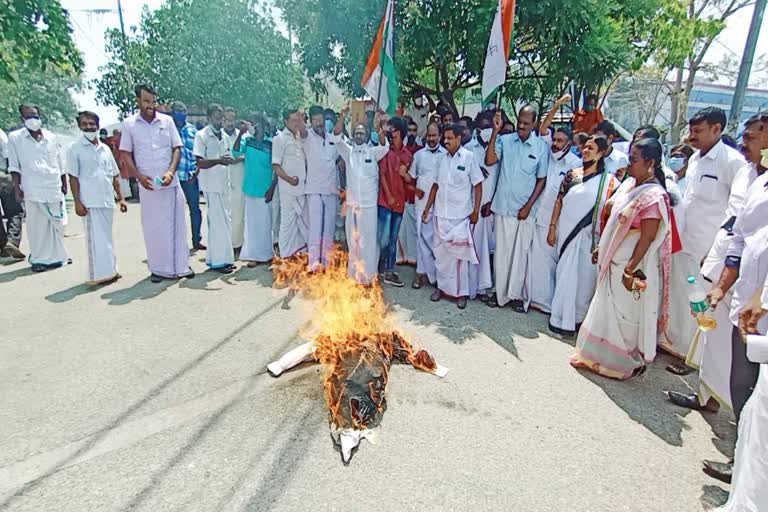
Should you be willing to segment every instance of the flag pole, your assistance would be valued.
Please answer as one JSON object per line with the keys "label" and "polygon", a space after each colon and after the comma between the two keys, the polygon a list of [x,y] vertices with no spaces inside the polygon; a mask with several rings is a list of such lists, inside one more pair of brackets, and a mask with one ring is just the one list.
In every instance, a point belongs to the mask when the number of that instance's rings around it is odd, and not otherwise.
{"label": "flag pole", "polygon": [[[377,95],[376,100],[376,105],[377,111],[380,110],[380,104],[379,104],[381,92],[383,81],[383,59],[380,58],[379,63],[380,70],[380,74]],[[393,44],[393,52],[392,58],[394,61],[394,0],[392,0],[392,28],[393,32],[392,36]],[[388,0],[386,5],[385,20],[386,21],[387,16],[389,13],[389,0]],[[382,40],[382,48],[381,52],[384,53],[386,52],[386,41]]]}

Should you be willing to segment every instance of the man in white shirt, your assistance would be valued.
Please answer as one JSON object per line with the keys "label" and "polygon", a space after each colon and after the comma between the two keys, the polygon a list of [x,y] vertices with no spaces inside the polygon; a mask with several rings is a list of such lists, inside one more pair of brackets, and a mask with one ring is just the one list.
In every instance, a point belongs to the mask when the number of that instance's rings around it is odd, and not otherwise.
{"label": "man in white shirt", "polygon": [[[697,112],[690,121],[690,144],[698,151],[690,158],[686,174],[688,185],[683,204],[684,219],[682,223],[684,229],[679,232],[683,250],[672,256],[670,283],[670,311],[668,328],[660,337],[659,346],[684,361],[687,355],[697,328],[695,320],[689,312],[687,277],[692,275],[700,279],[701,265],[711,248],[719,229],[726,221],[722,217],[727,210],[735,176],[746,163],[739,151],[726,146],[720,139],[727,118],[721,109],[710,107]],[[680,363],[667,368],[673,373],[682,374],[689,372]]]}
{"label": "man in white shirt", "polygon": [[405,114],[411,118],[416,123],[417,127],[416,137],[420,140],[424,140],[426,134],[427,126],[429,122],[429,114],[431,106],[430,106],[429,102],[425,102],[425,97],[422,92],[422,91],[418,90],[414,91],[412,100],[413,102],[411,106],[407,108]]}
{"label": "man in white shirt", "polygon": [[200,170],[199,180],[201,189],[206,196],[208,225],[208,242],[206,260],[208,267],[223,274],[231,274],[234,269],[234,253],[232,241],[229,167],[234,161],[230,152],[232,144],[228,135],[223,129],[224,110],[219,104],[212,104],[207,108],[208,126],[196,133],[193,152]]}
{"label": "man in white shirt", "polygon": [[328,266],[330,253],[333,247],[337,209],[337,162],[339,155],[336,142],[326,135],[324,111],[322,107],[315,105],[308,110],[311,126],[304,141],[304,147],[307,168],[305,190],[309,220],[308,247],[309,258],[308,262],[310,271],[320,270]]}
{"label": "man in white shirt", "polygon": [[558,258],[557,248],[547,244],[547,237],[554,207],[563,177],[569,171],[582,165],[581,158],[571,151],[572,136],[568,128],[564,127],[554,130],[550,128],[553,119],[560,107],[569,103],[571,98],[568,94],[558,99],[542,122],[538,131],[540,136],[548,145],[550,152],[545,189],[540,199],[540,203],[536,218],[535,234],[532,249],[532,261],[529,268],[531,273],[531,306],[546,313],[550,312],[555,289],[555,280]]}
{"label": "man in white shirt", "polygon": [[479,219],[482,196],[482,184],[484,177],[471,151],[461,146],[463,127],[457,124],[451,124],[444,128],[443,137],[447,153],[439,159],[436,181],[432,186],[427,204],[421,222],[427,222],[429,210],[434,206],[435,226],[434,248],[436,260],[437,288],[431,297],[432,302],[437,302],[445,295],[456,298],[458,309],[465,309],[469,293],[469,266],[480,262],[475,251],[472,229]]}
{"label": "man in white shirt", "polygon": [[372,283],[377,274],[379,255],[377,235],[378,223],[378,211],[377,204],[379,188],[379,172],[378,163],[389,152],[389,145],[380,124],[378,112],[375,116],[373,125],[378,128],[380,145],[368,145],[368,129],[362,123],[354,128],[352,145],[341,138],[345,120],[349,112],[349,107],[345,107],[340,113],[335,126],[332,138],[335,142],[342,157],[346,162],[346,189],[344,195],[346,214],[345,228],[349,254],[347,275],[358,283],[366,286]]}
{"label": "man in white shirt", "polygon": [[464,147],[472,153],[483,175],[484,179],[482,186],[481,213],[472,231],[476,253],[479,261],[477,265],[470,265],[469,272],[469,295],[472,300],[478,296],[482,302],[487,302],[489,294],[493,292],[492,265],[492,255],[495,247],[494,224],[494,217],[491,207],[498,177],[498,164],[485,165],[485,155],[492,132],[493,114],[491,110],[479,113],[474,123],[479,131],[479,135],[471,139]]}
{"label": "man in white shirt", "polygon": [[189,247],[187,241],[185,201],[176,172],[180,160],[182,141],[172,118],[156,111],[157,104],[154,89],[145,83],[134,87],[139,113],[124,119],[119,148],[124,168],[130,176],[135,177],[144,190],[141,195],[141,218],[151,282],[158,283],[165,279],[191,278],[195,275],[189,265]]}
{"label": "man in white shirt", "polygon": [[609,146],[608,151],[604,158],[605,168],[607,172],[622,179],[629,163],[627,154],[620,151],[613,145],[613,141],[619,137],[619,133],[610,121],[604,120],[597,125],[594,132],[595,135],[604,135],[608,140]]}
{"label": "man in white shirt", "polygon": [[27,257],[20,250],[23,214],[23,209],[20,203],[16,200],[13,179],[8,170],[8,138],[5,132],[0,129],[0,257],[11,257],[20,261]]}
{"label": "man in white shirt", "polygon": [[280,201],[280,223],[278,240],[280,257],[287,258],[306,251],[308,235],[308,211],[306,207],[305,185],[307,174],[307,165],[303,146],[304,140],[308,135],[303,115],[297,110],[288,110],[284,112],[285,129],[274,138],[272,144],[272,168],[279,180],[278,185]]}
{"label": "man in white shirt", "polygon": [[67,155],[66,166],[75,203],[75,213],[83,219],[88,262],[86,285],[110,284],[121,277],[117,270],[116,260],[113,245],[113,219],[116,197],[122,213],[127,212],[127,204],[121,193],[118,168],[110,148],[98,139],[99,117],[94,112],[85,111],[78,113],[77,121],[82,134],[70,147]]}
{"label": "man in white shirt", "polygon": [[[230,179],[231,230],[231,235],[233,247],[238,255],[243,244],[244,240],[245,206],[245,196],[243,192],[244,164],[244,156],[233,157],[233,162],[228,168]],[[235,108],[225,106],[224,111],[223,131],[228,135],[230,143],[233,144],[243,126],[250,123],[244,120],[237,120]],[[233,147],[229,147],[230,155],[233,155]],[[244,130],[248,132],[248,126]]]}
{"label": "man in white shirt", "polygon": [[[411,178],[415,180],[416,194],[415,204],[417,224],[417,243],[416,274],[411,287],[418,289],[423,285],[425,279],[434,286],[437,281],[434,250],[434,220],[432,210],[426,210],[427,200],[433,184],[436,180],[438,163],[445,150],[440,144],[441,135],[440,128],[436,122],[430,122],[427,127],[425,136],[426,146],[414,154],[414,160],[409,172]],[[421,222],[426,211],[427,213],[427,222]]]}
{"label": "man in white shirt", "polygon": [[27,220],[27,227],[30,251],[29,260],[35,273],[62,266],[69,258],[63,242],[65,209],[64,200],[67,190],[66,177],[63,169],[59,147],[54,135],[42,128],[39,108],[34,105],[23,105],[18,108],[25,127],[12,133],[9,137],[8,169],[14,180],[16,197],[19,202],[24,201]]}
{"label": "man in white shirt", "polygon": [[[712,331],[698,333],[693,342],[686,360],[689,365],[699,369],[699,389],[697,394],[691,395],[669,392],[670,400],[679,406],[697,409],[717,410],[718,403],[732,409],[732,403],[729,389],[731,361],[731,339],[732,329],[729,322],[732,294],[729,293],[713,313],[718,325]],[[759,117],[755,116],[746,121],[739,150],[749,161],[737,174],[734,180],[726,212],[713,244],[702,266],[701,273],[708,282],[717,282],[725,265],[727,252],[734,235],[734,226],[755,181],[766,169],[760,165],[760,152],[768,138],[764,136],[763,127]]]}

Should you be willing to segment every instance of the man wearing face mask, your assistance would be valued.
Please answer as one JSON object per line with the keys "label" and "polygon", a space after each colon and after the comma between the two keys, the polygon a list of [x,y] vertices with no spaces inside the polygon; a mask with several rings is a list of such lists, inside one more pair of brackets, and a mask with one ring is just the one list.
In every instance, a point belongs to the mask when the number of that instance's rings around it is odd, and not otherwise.
{"label": "man wearing face mask", "polygon": [[387,139],[382,131],[378,113],[375,114],[373,126],[378,127],[381,144],[373,146],[368,143],[368,129],[362,123],[354,128],[352,144],[345,141],[342,136],[345,120],[350,110],[347,105],[339,114],[332,137],[338,147],[340,154],[348,163],[346,173],[346,189],[343,195],[346,213],[345,228],[349,254],[347,275],[359,284],[370,285],[376,276],[379,256],[377,233],[378,218],[377,201],[379,190],[379,170],[378,163],[385,157],[389,150]]}
{"label": "man wearing face mask", "polygon": [[502,306],[511,301],[514,311],[526,312],[530,303],[531,287],[530,277],[531,255],[539,197],[545,186],[549,159],[547,145],[542,139],[532,134],[537,118],[537,113],[531,105],[522,108],[517,117],[517,132],[499,137],[503,124],[501,113],[495,112],[493,131],[486,152],[485,161],[486,165],[500,164],[499,176],[492,206],[495,217],[496,250],[494,260],[496,297],[491,296],[487,304],[492,307]]}
{"label": "man wearing face mask", "polygon": [[439,125],[435,120],[428,124],[426,132],[426,147],[415,153],[413,163],[408,173],[415,182],[415,202],[417,238],[416,274],[411,288],[417,289],[421,288],[425,281],[432,285],[436,284],[436,276],[434,246],[434,220],[431,209],[426,213],[427,221],[423,222],[429,192],[436,179],[437,167],[440,156],[445,153],[445,148],[440,145],[441,134]]}
{"label": "man wearing face mask", "polygon": [[538,130],[541,139],[547,143],[550,151],[545,190],[542,194],[536,220],[535,234],[532,247],[531,282],[531,306],[546,313],[551,312],[551,304],[555,289],[555,279],[558,257],[557,249],[547,243],[547,237],[554,207],[562,181],[567,172],[582,167],[581,159],[571,151],[571,134],[567,126],[554,129],[550,128],[555,115],[562,105],[568,104],[571,98],[568,94],[558,99],[542,122]]}
{"label": "man wearing face mask", "polygon": [[[670,149],[670,156],[667,163],[671,171],[674,172],[677,178],[677,184],[684,198],[688,182],[687,177],[687,171],[689,159],[694,154],[694,149],[690,146],[686,144],[680,144]],[[678,224],[678,229],[682,231],[683,227]]]}
{"label": "man wearing face mask", "polygon": [[498,164],[490,165],[485,165],[485,155],[492,133],[493,111],[485,111],[478,114],[477,119],[470,125],[475,125],[479,130],[479,135],[466,143],[464,147],[471,152],[484,177],[483,183],[480,215],[472,231],[475,249],[478,259],[478,264],[469,264],[469,297],[473,299],[479,296],[481,301],[486,302],[493,291],[492,270],[492,253],[494,252],[495,242],[493,226],[494,217],[490,207],[496,187],[498,176]]}
{"label": "man wearing face mask", "polygon": [[[405,208],[398,241],[397,263],[415,265],[417,256],[417,226],[418,222],[416,213],[415,200],[415,183],[406,183],[406,189]],[[417,140],[417,127],[414,121],[406,116],[405,118],[408,128],[408,133],[405,146],[412,156],[424,147]]]}
{"label": "man wearing face mask", "polygon": [[200,207],[200,193],[198,177],[199,172],[193,152],[195,137],[198,131],[193,125],[187,122],[187,107],[181,101],[174,101],[171,106],[171,116],[177,129],[182,142],[179,164],[177,168],[177,175],[189,209],[192,238],[192,246],[194,250],[205,250],[206,246],[201,243],[201,233],[202,215]]}
{"label": "man wearing face mask", "polygon": [[122,196],[118,179],[119,171],[111,149],[98,138],[99,118],[94,112],[84,111],[78,114],[77,120],[82,136],[70,146],[67,156],[67,170],[74,200],[76,214],[83,218],[88,259],[86,284],[97,285],[112,283],[121,277],[118,273],[113,245],[113,221],[115,202],[119,204],[122,213],[127,212],[127,204]]}
{"label": "man wearing face mask", "polygon": [[590,135],[593,134],[598,124],[604,120],[603,114],[597,105],[598,99],[596,95],[590,93],[585,100],[584,107],[573,115],[573,131],[576,133],[581,132],[585,132]]}
{"label": "man wearing face mask", "polygon": [[322,270],[328,265],[330,253],[333,247],[337,209],[337,162],[339,155],[336,142],[329,137],[325,127],[325,120],[323,108],[315,104],[309,110],[311,128],[304,143],[304,148],[307,164],[307,177],[305,190],[309,219],[308,246],[310,271]]}
{"label": "man wearing face mask", "polygon": [[234,161],[230,152],[232,145],[229,136],[223,129],[224,110],[219,104],[212,104],[207,108],[208,125],[196,134],[193,152],[200,170],[200,186],[206,197],[208,224],[208,244],[206,263],[210,268],[224,274],[232,273],[234,269],[234,254],[231,233],[231,198],[229,174],[229,167]]}
{"label": "man wearing face mask", "polygon": [[69,258],[63,242],[64,230],[64,197],[67,191],[66,177],[61,160],[59,147],[54,135],[42,128],[39,107],[26,104],[19,107],[19,112],[25,127],[9,134],[8,169],[14,181],[16,198],[18,202],[24,201],[30,252],[29,259],[33,272],[41,272],[62,266]]}

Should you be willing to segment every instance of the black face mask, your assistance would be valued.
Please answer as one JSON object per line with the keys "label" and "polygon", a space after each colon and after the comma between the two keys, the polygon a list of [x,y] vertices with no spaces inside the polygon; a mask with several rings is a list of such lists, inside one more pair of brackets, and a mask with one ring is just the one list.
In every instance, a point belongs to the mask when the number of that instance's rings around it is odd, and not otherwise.
{"label": "black face mask", "polygon": [[416,143],[416,136],[414,135],[408,135],[407,139],[407,143],[408,145],[412,145]]}

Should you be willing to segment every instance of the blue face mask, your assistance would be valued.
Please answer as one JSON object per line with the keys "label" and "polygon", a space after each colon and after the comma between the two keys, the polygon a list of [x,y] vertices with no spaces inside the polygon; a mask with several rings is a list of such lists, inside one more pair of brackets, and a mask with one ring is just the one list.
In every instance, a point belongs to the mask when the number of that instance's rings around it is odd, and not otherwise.
{"label": "blue face mask", "polygon": [[331,133],[334,127],[333,121],[330,119],[326,119],[325,122],[325,128],[326,132]]}
{"label": "blue face mask", "polygon": [[378,133],[374,131],[373,131],[370,138],[373,143],[375,144],[379,144],[379,140]]}
{"label": "blue face mask", "polygon": [[175,122],[182,125],[186,123],[187,115],[185,112],[179,112],[173,111],[171,115]]}
{"label": "blue face mask", "polygon": [[571,146],[570,152],[580,158],[582,157],[582,156],[577,147],[575,146]]}
{"label": "blue face mask", "polygon": [[677,172],[684,167],[685,163],[685,158],[681,157],[670,157],[668,161],[668,166],[673,172]]}

